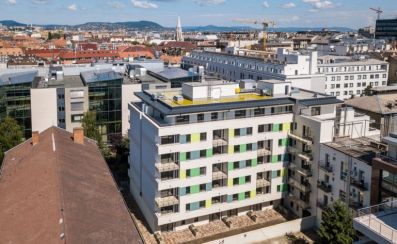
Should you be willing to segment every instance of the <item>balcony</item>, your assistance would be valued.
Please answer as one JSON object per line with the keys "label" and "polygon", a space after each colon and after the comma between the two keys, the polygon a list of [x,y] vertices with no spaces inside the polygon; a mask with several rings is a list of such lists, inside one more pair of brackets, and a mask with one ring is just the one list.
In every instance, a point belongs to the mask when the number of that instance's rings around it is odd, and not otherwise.
{"label": "balcony", "polygon": [[156,163],[155,166],[159,173],[160,171],[160,173],[170,171],[179,170],[179,166],[178,163],[174,162],[171,162],[167,163]]}
{"label": "balcony", "polygon": [[321,209],[322,210],[326,210],[328,207],[328,203],[324,203],[323,201],[318,200],[317,203],[317,207]]}
{"label": "balcony", "polygon": [[318,188],[327,193],[331,193],[332,191],[332,186],[328,183],[323,182],[325,181],[319,181],[318,184]]}
{"label": "balcony", "polygon": [[216,180],[225,179],[227,178],[227,174],[225,172],[221,171],[215,171],[217,172],[213,172],[212,175],[212,180]]}
{"label": "balcony", "polygon": [[368,237],[368,238],[377,243],[397,243],[397,200],[393,200],[395,201],[390,201],[380,204],[358,210],[358,217],[354,218],[353,221],[354,228]]}
{"label": "balcony", "polygon": [[290,162],[288,166],[289,168],[294,170],[303,175],[307,177],[312,177],[313,175],[313,171],[310,166],[306,165],[304,166],[297,164],[299,163],[294,162]]}
{"label": "balcony", "polygon": [[294,202],[303,209],[306,210],[311,208],[310,203],[308,199],[306,200],[301,199],[298,197],[292,194],[288,194],[290,195],[288,196],[290,200]]}
{"label": "balcony", "polygon": [[158,208],[168,207],[169,206],[173,206],[179,204],[179,200],[174,196],[167,196],[169,197],[157,198],[155,200],[156,204]]}
{"label": "balcony", "polygon": [[299,152],[298,151],[297,156],[306,161],[309,162],[313,160],[312,152],[310,151],[301,151],[303,152]]}
{"label": "balcony", "polygon": [[331,165],[328,163],[327,163],[320,161],[319,168],[321,169],[327,173],[333,173],[333,169],[332,165]]}
{"label": "balcony", "polygon": [[301,191],[302,192],[310,192],[311,190],[311,186],[309,182],[302,182],[294,178],[290,177],[289,180],[289,184],[294,187]]}
{"label": "balcony", "polygon": [[213,146],[215,147],[228,145],[228,143],[227,139],[219,137],[214,137],[213,142]]}
{"label": "balcony", "polygon": [[261,179],[257,179],[256,182],[256,186],[257,188],[270,186],[271,185],[270,180],[263,178]]}
{"label": "balcony", "polygon": [[290,138],[292,138],[308,145],[312,145],[313,143],[313,138],[309,137],[311,136],[304,135],[306,136],[302,136],[292,133],[293,132],[289,132],[288,134]]}
{"label": "balcony", "polygon": [[261,156],[267,156],[272,154],[271,150],[268,148],[261,148],[263,149],[258,149],[258,154],[259,158]]}
{"label": "balcony", "polygon": [[363,203],[361,202],[354,201],[350,201],[349,206],[351,209],[357,210],[363,208]]}
{"label": "balcony", "polygon": [[350,181],[351,185],[357,188],[361,191],[368,191],[369,189],[368,184],[363,181],[365,180],[358,180],[354,178],[351,178]]}

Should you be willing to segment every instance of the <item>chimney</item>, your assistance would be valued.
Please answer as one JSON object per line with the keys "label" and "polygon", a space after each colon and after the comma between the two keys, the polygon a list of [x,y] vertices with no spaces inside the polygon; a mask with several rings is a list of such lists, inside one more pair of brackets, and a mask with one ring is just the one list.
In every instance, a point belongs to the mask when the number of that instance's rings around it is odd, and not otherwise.
{"label": "chimney", "polygon": [[73,131],[73,138],[74,142],[80,144],[84,144],[84,129],[80,127],[76,128],[74,128]]}
{"label": "chimney", "polygon": [[32,144],[33,146],[38,144],[39,142],[39,132],[37,131],[33,131],[32,134]]}

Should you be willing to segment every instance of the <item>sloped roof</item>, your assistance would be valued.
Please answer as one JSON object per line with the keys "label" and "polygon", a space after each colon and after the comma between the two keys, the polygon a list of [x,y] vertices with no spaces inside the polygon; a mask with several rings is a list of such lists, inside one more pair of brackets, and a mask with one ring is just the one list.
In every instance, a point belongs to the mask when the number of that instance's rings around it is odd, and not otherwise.
{"label": "sloped roof", "polygon": [[[93,243],[97,244],[118,243],[142,243],[141,239],[128,210],[119,192],[106,163],[101,155],[95,142],[85,139],[84,144],[78,144],[73,141],[72,134],[56,127],[51,127],[39,135],[39,143],[33,146],[30,139],[6,153],[0,177],[0,243],[23,243],[27,244],[44,243]],[[62,240],[61,232],[65,235]]]}
{"label": "sloped roof", "polygon": [[380,114],[386,114],[397,113],[397,94],[378,94],[380,95],[367,96],[354,98],[349,100],[345,101],[346,104],[355,108]]}

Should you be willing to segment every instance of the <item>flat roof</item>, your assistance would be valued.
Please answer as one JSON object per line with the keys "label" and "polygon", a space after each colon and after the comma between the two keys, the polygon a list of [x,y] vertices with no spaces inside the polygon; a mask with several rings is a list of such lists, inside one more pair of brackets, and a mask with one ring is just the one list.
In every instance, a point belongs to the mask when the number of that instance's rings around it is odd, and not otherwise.
{"label": "flat roof", "polygon": [[181,107],[190,106],[203,105],[212,104],[233,103],[240,102],[253,101],[264,100],[272,98],[271,96],[262,96],[256,93],[244,93],[236,94],[235,96],[231,96],[221,97],[218,99],[209,98],[205,99],[196,99],[192,100],[185,97],[182,101],[174,101],[172,97],[182,95],[181,90],[171,90],[167,91],[161,91],[161,98],[159,98],[160,101],[172,107]]}
{"label": "flat roof", "polygon": [[111,69],[105,69],[101,70],[96,70],[81,72],[81,77],[84,83],[88,84],[89,83],[105,81],[121,79],[123,79],[123,77],[120,73],[116,72]]}
{"label": "flat roof", "polygon": [[[74,143],[73,134],[56,127],[52,127],[39,134],[39,141],[36,145],[32,145],[32,139],[28,140],[6,152],[0,176],[0,243],[21,243],[30,244],[53,243],[64,243],[66,238],[68,243],[106,244],[111,243],[143,243],[128,209],[121,195],[109,169],[95,142],[86,138],[83,144]],[[64,240],[60,237],[64,232]]]}
{"label": "flat roof", "polygon": [[378,142],[372,139],[365,137],[357,138],[353,139],[348,137],[342,137],[340,138],[336,138],[333,142],[325,143],[325,145],[331,148],[341,152],[352,157],[360,160],[369,164],[372,164],[372,159],[376,157],[379,154],[385,152],[380,148],[385,148],[385,145]]}
{"label": "flat roof", "polygon": [[9,85],[29,83],[32,83],[35,79],[38,73],[39,72],[35,70],[31,70],[25,71],[27,70],[22,71],[18,70],[0,70],[0,86]]}
{"label": "flat roof", "polygon": [[152,71],[153,75],[162,77],[169,80],[177,79],[186,78],[197,76],[199,75],[187,71],[180,68],[165,68],[164,70],[157,72],[153,72]]}

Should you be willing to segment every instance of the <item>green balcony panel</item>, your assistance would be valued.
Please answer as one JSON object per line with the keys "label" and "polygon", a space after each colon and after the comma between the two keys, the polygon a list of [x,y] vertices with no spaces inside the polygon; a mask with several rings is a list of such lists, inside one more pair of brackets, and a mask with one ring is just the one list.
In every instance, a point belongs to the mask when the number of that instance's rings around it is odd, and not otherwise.
{"label": "green balcony panel", "polygon": [[254,158],[254,160],[253,158],[251,162],[252,166],[253,167],[257,166],[257,158]]}
{"label": "green balcony panel", "polygon": [[238,201],[244,200],[245,198],[245,193],[243,192],[241,193],[239,193],[238,196]]}
{"label": "green balcony panel", "polygon": [[286,138],[282,139],[280,139],[279,142],[279,146],[287,146],[288,142],[288,139]]}
{"label": "green balcony panel", "polygon": [[193,185],[195,186],[190,186],[190,193],[193,194],[201,192],[200,191],[200,186],[198,185]]}
{"label": "green balcony panel", "polygon": [[228,171],[232,171],[234,168],[234,163],[232,162],[228,162]]}
{"label": "green balcony panel", "polygon": [[200,168],[193,168],[195,169],[191,169],[191,177],[201,176],[200,175]]}
{"label": "green balcony panel", "polygon": [[242,144],[241,146],[240,144],[240,152],[242,153],[247,151],[247,145],[246,144]]}
{"label": "green balcony panel", "polygon": [[281,124],[273,124],[272,128],[273,126],[272,131],[275,132],[279,132],[281,130],[280,126],[281,128]]}
{"label": "green balcony panel", "polygon": [[246,183],[245,176],[241,177],[239,177],[239,185],[242,185]]}
{"label": "green balcony panel", "polygon": [[207,149],[206,152],[206,157],[208,158],[213,156],[213,149]]}
{"label": "green balcony panel", "polygon": [[182,161],[186,161],[186,152],[180,152],[179,155],[179,159],[182,163]]}
{"label": "green balcony panel", "polygon": [[272,159],[271,157],[272,163],[278,163],[279,162],[278,157],[278,155],[272,155]]}
{"label": "green balcony panel", "polygon": [[283,192],[287,192],[288,190],[288,185],[286,184],[281,184],[281,186],[280,191]]}

